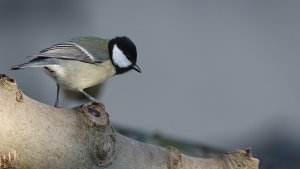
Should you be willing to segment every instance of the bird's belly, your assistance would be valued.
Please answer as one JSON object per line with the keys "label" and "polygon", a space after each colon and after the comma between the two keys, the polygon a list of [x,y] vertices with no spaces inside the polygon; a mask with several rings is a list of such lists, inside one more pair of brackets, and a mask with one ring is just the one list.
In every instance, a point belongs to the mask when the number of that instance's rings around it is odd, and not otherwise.
{"label": "bird's belly", "polygon": [[69,90],[81,90],[101,83],[115,74],[115,70],[111,62],[112,61],[106,61],[100,64],[91,64],[78,61],[68,60],[60,60],[60,61],[59,65],[55,65],[47,66],[48,70],[48,74],[63,88]]}

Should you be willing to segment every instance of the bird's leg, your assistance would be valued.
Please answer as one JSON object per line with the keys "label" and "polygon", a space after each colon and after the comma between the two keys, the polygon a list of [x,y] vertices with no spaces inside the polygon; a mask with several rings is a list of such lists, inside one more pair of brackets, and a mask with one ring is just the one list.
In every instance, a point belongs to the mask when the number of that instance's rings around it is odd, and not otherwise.
{"label": "bird's leg", "polygon": [[55,107],[60,107],[59,104],[59,97],[60,87],[58,83],[57,86],[57,92],[55,104]]}
{"label": "bird's leg", "polygon": [[95,103],[98,104],[103,107],[103,110],[105,108],[104,104],[98,100],[91,96],[89,94],[82,90],[78,90],[87,97],[90,101],[89,105],[90,104],[91,104]]}

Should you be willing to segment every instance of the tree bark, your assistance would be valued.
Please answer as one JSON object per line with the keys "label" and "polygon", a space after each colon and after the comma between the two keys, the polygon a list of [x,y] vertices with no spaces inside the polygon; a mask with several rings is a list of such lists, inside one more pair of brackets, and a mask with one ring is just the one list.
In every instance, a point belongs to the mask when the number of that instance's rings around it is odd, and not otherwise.
{"label": "tree bark", "polygon": [[[72,169],[76,168],[87,169],[99,169],[103,168],[114,169],[216,169],[257,169],[259,160],[252,157],[250,150],[238,150],[234,152],[226,154],[218,158],[206,159],[190,157],[182,154],[175,148],[169,147],[161,147],[140,142],[124,136],[117,133],[110,124],[108,113],[100,107],[95,105],[84,106],[72,109],[58,108],[43,104],[28,97],[18,88],[14,80],[2,74],[0,77],[0,169],[7,168],[20,168],[24,169],[28,168],[39,169],[57,168]],[[99,117],[92,116],[94,112],[101,113]]]}

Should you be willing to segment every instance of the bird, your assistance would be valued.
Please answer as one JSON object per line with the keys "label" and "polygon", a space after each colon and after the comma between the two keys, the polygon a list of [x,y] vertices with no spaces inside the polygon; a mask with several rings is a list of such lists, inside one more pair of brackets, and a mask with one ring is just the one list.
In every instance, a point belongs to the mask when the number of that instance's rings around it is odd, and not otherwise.
{"label": "bird", "polygon": [[104,104],[84,91],[84,89],[97,85],[114,76],[115,75],[119,75],[127,72],[131,70],[134,70],[140,73],[142,72],[139,66],[136,64],[137,60],[137,50],[135,45],[127,36],[118,36],[111,39],[107,39],[96,37],[77,37],[51,46],[42,50],[38,53],[29,57],[33,57],[30,61],[11,67],[11,70],[17,70],[26,68],[37,67],[43,68],[48,75],[56,82],[57,88],[55,104],[54,107],[60,107],[59,99],[60,87],[66,90],[77,91],[81,93],[87,97],[91,103],[101,104],[103,107]]}

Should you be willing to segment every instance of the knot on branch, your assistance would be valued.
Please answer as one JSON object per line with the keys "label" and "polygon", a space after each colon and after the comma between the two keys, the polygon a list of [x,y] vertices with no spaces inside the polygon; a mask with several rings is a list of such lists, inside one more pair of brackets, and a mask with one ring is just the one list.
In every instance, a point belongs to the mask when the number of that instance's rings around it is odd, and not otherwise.
{"label": "knot on branch", "polygon": [[100,167],[106,166],[112,163],[114,158],[115,152],[115,147],[116,141],[115,134],[111,134],[111,135],[97,139],[96,140],[92,139],[90,143],[91,147],[90,148],[91,156],[96,165]]}
{"label": "knot on branch", "polygon": [[6,153],[1,154],[0,152],[0,169],[5,169],[14,167],[14,166],[16,163],[17,155],[16,150],[12,150],[14,151],[10,151]]}
{"label": "knot on branch", "polygon": [[[93,160],[97,166],[101,167],[106,166],[112,163],[115,152],[116,138],[116,133],[114,129],[109,125],[109,117],[108,113],[104,110],[102,106],[94,104],[91,105],[83,106],[82,111],[86,118],[85,117],[85,122],[89,127],[90,128],[89,132],[90,132],[89,136],[90,154]],[[95,114],[99,114],[99,116],[95,116]]]}
{"label": "knot on branch", "polygon": [[232,167],[232,168],[241,169],[256,169],[259,164],[259,160],[255,158],[252,157],[252,153],[250,148],[245,149],[247,150],[238,150],[234,152],[230,153],[227,154],[223,156],[224,161],[226,161],[228,165]]}
{"label": "knot on branch", "polygon": [[16,83],[15,80],[4,74],[0,74],[0,77],[1,81],[9,81],[11,83]]}
{"label": "knot on branch", "polygon": [[168,165],[168,169],[179,169],[183,167],[182,160],[182,156],[178,149],[177,149],[173,147],[167,147],[169,150],[169,155],[167,163]]}
{"label": "knot on branch", "polygon": [[18,88],[15,80],[6,75],[2,74],[0,74],[0,85],[6,89],[10,91],[15,93],[15,97],[18,102],[23,102],[24,100],[22,91]]}
{"label": "knot on branch", "polygon": [[81,110],[86,117],[85,122],[91,127],[98,127],[102,129],[105,129],[106,125],[107,127],[109,123],[109,116],[107,112],[100,106],[96,104],[91,104],[87,105],[83,105]]}

